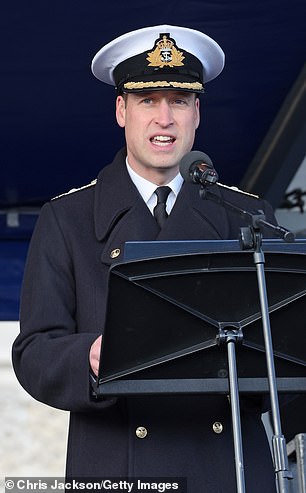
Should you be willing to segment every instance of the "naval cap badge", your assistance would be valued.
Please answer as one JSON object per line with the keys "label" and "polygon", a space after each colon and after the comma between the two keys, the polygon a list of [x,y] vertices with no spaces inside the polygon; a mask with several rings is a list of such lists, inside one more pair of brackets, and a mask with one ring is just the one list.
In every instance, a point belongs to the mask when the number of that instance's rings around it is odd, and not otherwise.
{"label": "naval cap badge", "polygon": [[183,61],[185,57],[184,58],[183,52],[178,50],[176,46],[175,40],[169,37],[171,35],[168,33],[160,33],[160,37],[155,41],[154,50],[146,54],[148,55],[146,59],[149,63],[148,66],[152,66],[161,68],[166,67],[171,67],[182,66],[184,65]]}

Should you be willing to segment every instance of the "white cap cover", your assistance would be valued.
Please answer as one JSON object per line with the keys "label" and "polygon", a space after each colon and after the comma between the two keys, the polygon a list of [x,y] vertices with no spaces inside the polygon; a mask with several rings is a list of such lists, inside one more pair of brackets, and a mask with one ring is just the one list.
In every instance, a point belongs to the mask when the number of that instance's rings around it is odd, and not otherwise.
{"label": "white cap cover", "polygon": [[202,32],[189,28],[167,25],[160,25],[140,29],[125,34],[115,39],[101,48],[92,60],[92,72],[101,81],[116,86],[120,91],[127,92],[160,89],[181,89],[196,92],[203,92],[203,84],[218,76],[224,67],[224,54],[220,46],[211,38]]}

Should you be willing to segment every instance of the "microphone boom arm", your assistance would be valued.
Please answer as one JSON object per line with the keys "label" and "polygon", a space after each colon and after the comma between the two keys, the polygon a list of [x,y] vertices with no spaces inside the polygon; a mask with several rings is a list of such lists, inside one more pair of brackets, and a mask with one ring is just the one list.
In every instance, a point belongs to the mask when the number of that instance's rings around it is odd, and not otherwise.
{"label": "microphone boom arm", "polygon": [[[272,224],[266,221],[266,217],[263,211],[259,210],[255,211],[249,211],[241,208],[221,198],[220,196],[209,190],[209,186],[202,185],[200,189],[200,196],[202,199],[206,199],[210,200],[239,215],[245,220],[248,225],[256,230],[260,230],[262,227],[271,231],[273,235],[278,237],[282,239],[286,242],[293,242],[295,238],[294,233],[280,226]],[[244,246],[244,249],[253,247],[253,245],[248,247]]]}

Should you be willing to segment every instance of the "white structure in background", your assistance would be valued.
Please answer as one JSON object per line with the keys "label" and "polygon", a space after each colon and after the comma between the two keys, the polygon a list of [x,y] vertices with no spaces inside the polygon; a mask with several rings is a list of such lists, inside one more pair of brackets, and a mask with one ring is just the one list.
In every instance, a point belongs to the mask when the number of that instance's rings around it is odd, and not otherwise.
{"label": "white structure in background", "polygon": [[302,212],[296,207],[292,209],[276,209],[276,216],[279,224],[291,230],[297,234],[301,239],[302,237],[306,238],[306,156],[301,165],[294,176],[286,191],[288,193],[296,189],[300,189],[305,193],[304,202],[305,200],[304,212]]}
{"label": "white structure in background", "polygon": [[68,422],[68,413],[54,409],[35,400],[25,392],[18,382],[13,371],[11,361],[11,346],[19,331],[19,322],[0,322],[0,393],[1,397],[0,414],[0,491],[5,491],[2,488],[4,476],[25,477],[63,477],[65,472],[66,441]]}

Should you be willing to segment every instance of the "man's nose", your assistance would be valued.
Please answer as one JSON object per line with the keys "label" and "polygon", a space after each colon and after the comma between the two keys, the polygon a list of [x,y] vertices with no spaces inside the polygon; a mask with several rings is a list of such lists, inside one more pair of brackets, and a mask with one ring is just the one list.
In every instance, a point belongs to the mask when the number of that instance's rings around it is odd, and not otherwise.
{"label": "man's nose", "polygon": [[170,104],[168,101],[162,100],[159,104],[157,108],[156,119],[156,123],[163,127],[168,127],[168,126],[173,124],[173,112]]}

